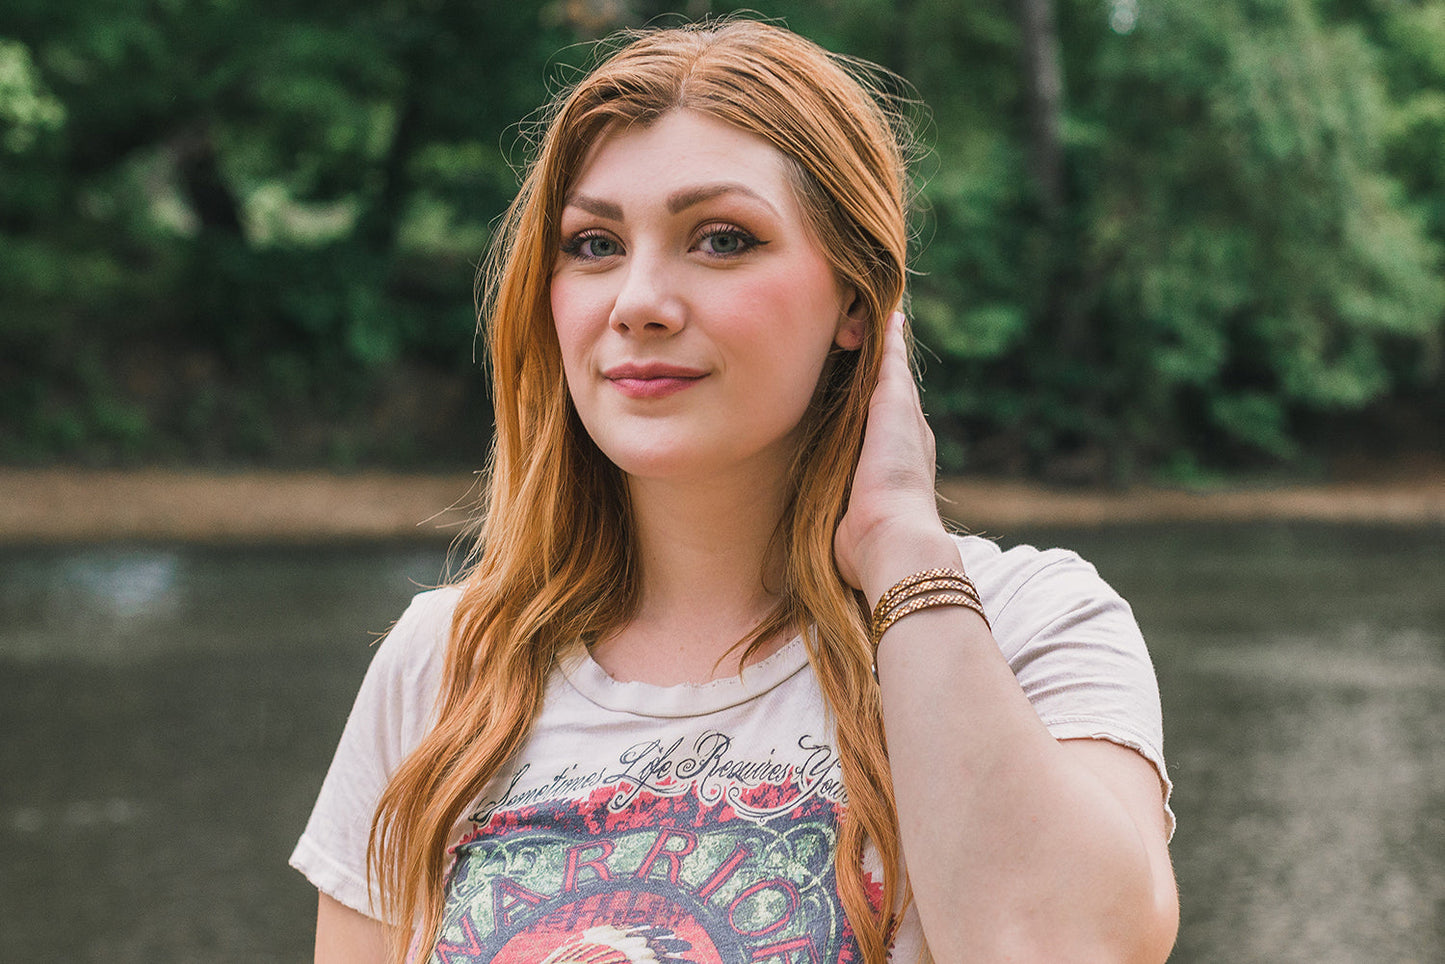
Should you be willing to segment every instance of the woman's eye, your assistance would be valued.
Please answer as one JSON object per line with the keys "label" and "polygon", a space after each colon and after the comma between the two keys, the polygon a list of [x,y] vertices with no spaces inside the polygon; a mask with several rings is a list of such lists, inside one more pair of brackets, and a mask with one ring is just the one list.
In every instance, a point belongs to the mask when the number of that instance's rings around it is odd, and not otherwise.
{"label": "woman's eye", "polygon": [[699,242],[699,248],[706,253],[719,256],[729,256],[743,253],[759,245],[760,241],[750,234],[739,229],[727,227],[708,228]]}
{"label": "woman's eye", "polygon": [[603,236],[594,236],[583,239],[583,250],[585,255],[597,258],[609,257],[618,253],[621,248],[614,239]]}
{"label": "woman's eye", "polygon": [[615,239],[606,235],[594,234],[582,234],[574,237],[562,245],[562,250],[565,254],[591,260],[608,258],[621,253],[620,243]]}

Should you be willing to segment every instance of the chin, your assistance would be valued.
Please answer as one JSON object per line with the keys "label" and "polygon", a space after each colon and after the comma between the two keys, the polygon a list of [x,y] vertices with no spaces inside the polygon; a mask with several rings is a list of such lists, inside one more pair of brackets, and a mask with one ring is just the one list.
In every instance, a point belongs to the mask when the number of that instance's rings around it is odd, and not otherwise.
{"label": "chin", "polygon": [[700,459],[684,457],[675,452],[652,452],[646,453],[630,452],[615,457],[608,452],[608,457],[623,474],[632,478],[662,481],[680,481],[705,476],[710,470],[709,466],[700,463]]}
{"label": "chin", "polygon": [[601,451],[624,475],[640,479],[663,481],[703,481],[726,473],[734,463],[715,446],[705,447],[693,440],[657,439],[648,441],[630,440],[630,444],[598,444]]}

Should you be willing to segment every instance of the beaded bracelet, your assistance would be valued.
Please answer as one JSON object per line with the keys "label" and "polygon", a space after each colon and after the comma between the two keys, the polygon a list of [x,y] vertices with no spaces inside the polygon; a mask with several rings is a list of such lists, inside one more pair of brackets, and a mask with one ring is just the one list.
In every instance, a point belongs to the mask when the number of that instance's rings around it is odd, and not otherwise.
{"label": "beaded bracelet", "polygon": [[884,615],[896,606],[912,598],[940,591],[958,592],[970,596],[976,601],[981,601],[976,589],[966,577],[960,575],[934,577],[915,582],[901,591],[896,585],[890,592],[897,591],[897,595],[890,597],[886,593],[874,611],[876,616]]}
{"label": "beaded bracelet", "polygon": [[990,625],[975,586],[965,574],[956,569],[940,568],[920,571],[899,581],[881,596],[872,613],[871,641],[875,654],[884,632],[895,622],[902,617],[925,608],[948,605],[959,605],[974,611]]}
{"label": "beaded bracelet", "polygon": [[892,586],[879,598],[873,612],[875,622],[893,606],[902,600],[918,594],[924,590],[924,584],[928,584],[930,589],[935,582],[947,583],[948,587],[972,595],[975,599],[979,598],[976,588],[968,576],[958,569],[945,567],[923,570],[906,577]]}

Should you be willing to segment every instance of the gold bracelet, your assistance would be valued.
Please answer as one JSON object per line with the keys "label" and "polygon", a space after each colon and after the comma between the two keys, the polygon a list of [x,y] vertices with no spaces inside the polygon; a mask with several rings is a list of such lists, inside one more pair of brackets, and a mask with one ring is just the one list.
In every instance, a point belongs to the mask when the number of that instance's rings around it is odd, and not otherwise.
{"label": "gold bracelet", "polygon": [[980,600],[976,588],[965,578],[953,576],[926,579],[911,586],[902,594],[892,599],[880,599],[879,607],[875,607],[875,614],[880,618],[893,608],[915,597],[941,591],[959,592]]}
{"label": "gold bracelet", "polygon": [[937,580],[946,579],[955,584],[960,592],[969,592],[978,597],[976,588],[968,576],[958,569],[945,567],[923,570],[906,577],[893,585],[880,597],[873,613],[875,622],[894,605],[903,599],[916,594],[921,583]]}
{"label": "gold bracelet", "polygon": [[903,617],[923,609],[944,606],[960,606],[973,610],[989,625],[987,617],[982,606],[977,599],[965,593],[945,592],[938,592],[926,595],[916,596],[893,609],[880,621],[876,621],[873,628],[871,642],[875,656],[883,634],[897,621]]}
{"label": "gold bracelet", "polygon": [[942,570],[947,575],[938,575],[938,569],[905,578],[882,595],[871,615],[871,624],[875,626],[883,622],[893,610],[913,598],[938,592],[952,592],[964,594],[981,603],[977,590],[965,576],[953,570]]}

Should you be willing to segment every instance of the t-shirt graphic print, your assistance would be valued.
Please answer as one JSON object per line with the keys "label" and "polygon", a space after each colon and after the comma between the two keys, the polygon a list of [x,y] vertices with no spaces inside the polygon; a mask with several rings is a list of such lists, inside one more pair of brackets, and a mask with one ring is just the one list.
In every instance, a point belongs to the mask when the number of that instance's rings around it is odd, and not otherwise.
{"label": "t-shirt graphic print", "polygon": [[808,734],[761,757],[738,757],[730,734],[710,729],[622,746],[610,766],[591,770],[572,762],[548,775],[524,764],[499,798],[472,814],[474,828],[455,848],[443,927],[432,960],[445,963],[478,961],[514,964],[578,962],[823,962],[859,960],[857,947],[838,898],[834,868],[837,819],[844,801],[836,756],[830,745]]}

